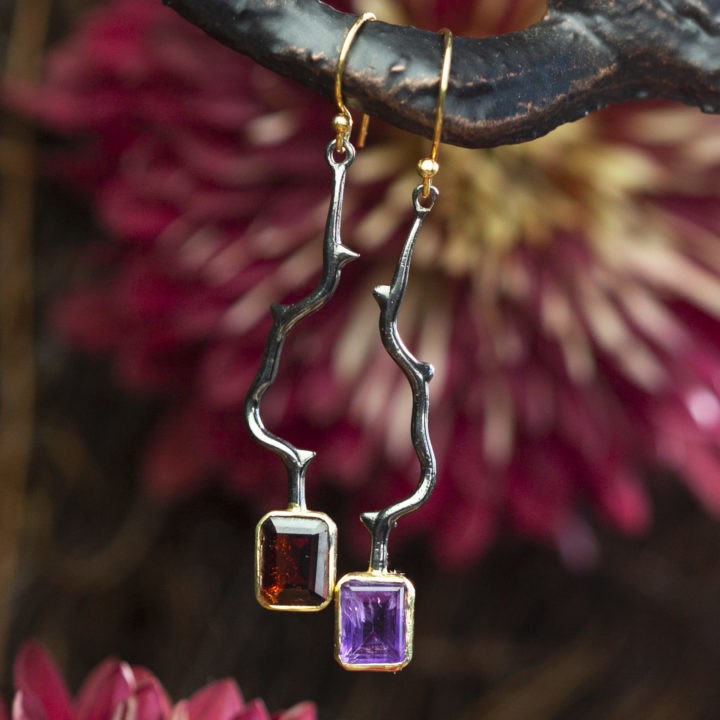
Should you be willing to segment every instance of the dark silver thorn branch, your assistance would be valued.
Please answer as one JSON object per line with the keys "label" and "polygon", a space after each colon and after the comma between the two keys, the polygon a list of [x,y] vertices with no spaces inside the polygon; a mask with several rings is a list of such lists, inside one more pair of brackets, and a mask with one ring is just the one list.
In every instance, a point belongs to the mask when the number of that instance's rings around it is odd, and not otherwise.
{"label": "dark silver thorn branch", "polygon": [[374,289],[374,296],[380,307],[380,331],[382,342],[388,353],[405,374],[411,386],[413,402],[411,421],[411,438],[420,463],[420,479],[416,490],[412,495],[380,511],[364,513],[360,518],[372,535],[370,570],[385,572],[388,568],[388,544],[389,534],[399,518],[416,510],[428,500],[435,485],[437,471],[435,458],[428,431],[429,409],[429,384],[434,372],[432,366],[415,358],[406,347],[399,335],[397,324],[399,310],[406,291],[412,255],[417,237],[424,219],[431,211],[440,192],[431,185],[427,206],[422,204],[423,185],[419,185],[414,191],[413,198],[415,217],[412,227],[403,247],[392,282],[391,286],[379,286]]}
{"label": "dark silver thorn branch", "polygon": [[274,322],[268,338],[258,374],[250,388],[245,403],[245,417],[249,430],[259,443],[281,457],[288,473],[289,503],[291,507],[306,508],[305,491],[305,479],[307,467],[316,454],[312,451],[300,449],[266,429],[261,417],[260,408],[263,397],[277,377],[282,351],[287,335],[298,321],[323,307],[337,290],[343,265],[360,256],[342,244],[340,229],[344,188],[347,170],[355,158],[354,148],[348,141],[344,141],[344,152],[339,161],[334,158],[335,139],[328,145],[326,153],[328,163],[333,171],[333,190],[325,230],[323,246],[323,268],[319,284],[311,294],[291,305],[272,305],[271,311]]}

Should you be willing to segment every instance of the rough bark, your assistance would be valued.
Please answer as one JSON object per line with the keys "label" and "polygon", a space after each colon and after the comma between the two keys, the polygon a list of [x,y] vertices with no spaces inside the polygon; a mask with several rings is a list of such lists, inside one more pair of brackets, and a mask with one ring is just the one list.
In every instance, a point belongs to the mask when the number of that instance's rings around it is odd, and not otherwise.
{"label": "rough bark", "polygon": [[[645,97],[669,99],[697,106],[706,112],[720,112],[720,0],[550,0],[548,13],[541,22],[525,30],[487,39],[456,38],[443,134],[443,141],[465,147],[485,147],[526,141],[607,105]],[[308,84],[331,98],[335,64],[344,34],[354,18],[315,0],[164,0],[170,6],[217,39],[274,71]],[[396,126],[431,138],[443,39],[434,33],[377,21],[364,27],[351,52],[344,77],[344,91],[357,107]]]}

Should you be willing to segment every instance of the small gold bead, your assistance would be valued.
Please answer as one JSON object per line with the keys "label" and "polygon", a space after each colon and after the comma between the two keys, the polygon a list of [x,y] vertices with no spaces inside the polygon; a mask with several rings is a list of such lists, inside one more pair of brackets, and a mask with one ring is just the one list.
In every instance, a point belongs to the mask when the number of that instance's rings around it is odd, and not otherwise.
{"label": "small gold bead", "polygon": [[350,130],[351,126],[351,122],[344,114],[339,114],[334,117],[332,122],[335,132],[339,134],[347,134]]}
{"label": "small gold bead", "polygon": [[417,167],[418,172],[421,178],[426,179],[434,177],[439,172],[439,164],[430,158],[425,158],[420,160]]}

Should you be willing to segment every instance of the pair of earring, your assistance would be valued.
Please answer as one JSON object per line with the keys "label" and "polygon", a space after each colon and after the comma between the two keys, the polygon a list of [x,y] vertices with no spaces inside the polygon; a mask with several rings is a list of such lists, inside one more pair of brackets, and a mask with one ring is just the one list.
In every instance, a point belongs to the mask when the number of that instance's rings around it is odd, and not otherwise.
{"label": "pair of earring", "polygon": [[[318,287],[308,296],[291,305],[274,305],[271,309],[273,322],[260,368],[246,398],[245,413],[248,427],[258,442],[281,457],[288,473],[289,499],[288,509],[268,512],[257,524],[255,542],[255,592],[260,605],[271,610],[306,612],[320,611],[335,600],[335,658],[347,670],[374,670],[395,672],[406,666],[412,658],[415,589],[406,576],[389,570],[388,551],[389,534],[399,518],[417,509],[428,500],[436,481],[436,465],[428,430],[429,386],[434,371],[430,365],[415,358],[407,349],[398,334],[397,318],[407,285],[413,249],[423,221],[432,210],[439,193],[432,180],[439,170],[437,159],[452,52],[452,33],[443,29],[444,52],[431,154],[417,164],[422,181],[412,193],[414,221],[404,244],[391,284],[374,288],[374,295],[380,307],[380,333],[384,348],[406,375],[412,391],[411,437],[422,469],[415,493],[381,511],[362,513],[361,520],[373,537],[368,571],[345,574],[336,584],[337,530],[329,515],[307,509],[305,493],[306,470],[316,453],[298,448],[264,428],[260,412],[262,398],[276,378],[285,338],[298,321],[324,306],[336,290],[344,265],[359,256],[341,242],[341,218],[346,174],[356,155],[350,140],[353,120],[342,98],[342,72],[352,43],[363,24],[376,18],[371,12],[359,16],[347,32],[338,59],[335,78],[335,97],[339,112],[332,121],[336,136],[326,148],[326,159],[333,172],[333,187],[324,238],[322,275]],[[368,119],[364,114],[358,144],[363,145]]]}

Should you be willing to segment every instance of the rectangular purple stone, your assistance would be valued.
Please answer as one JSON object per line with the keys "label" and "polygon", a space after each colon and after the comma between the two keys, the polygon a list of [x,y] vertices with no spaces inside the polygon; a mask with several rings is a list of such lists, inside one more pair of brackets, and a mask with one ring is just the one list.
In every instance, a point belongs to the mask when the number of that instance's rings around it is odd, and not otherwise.
{"label": "rectangular purple stone", "polygon": [[338,598],[338,634],[337,657],[342,665],[351,667],[372,666],[395,666],[381,669],[400,669],[409,659],[408,647],[409,627],[413,619],[408,617],[408,593],[412,593],[412,587],[405,578],[379,580],[370,573],[365,577],[356,574],[340,582]]}

